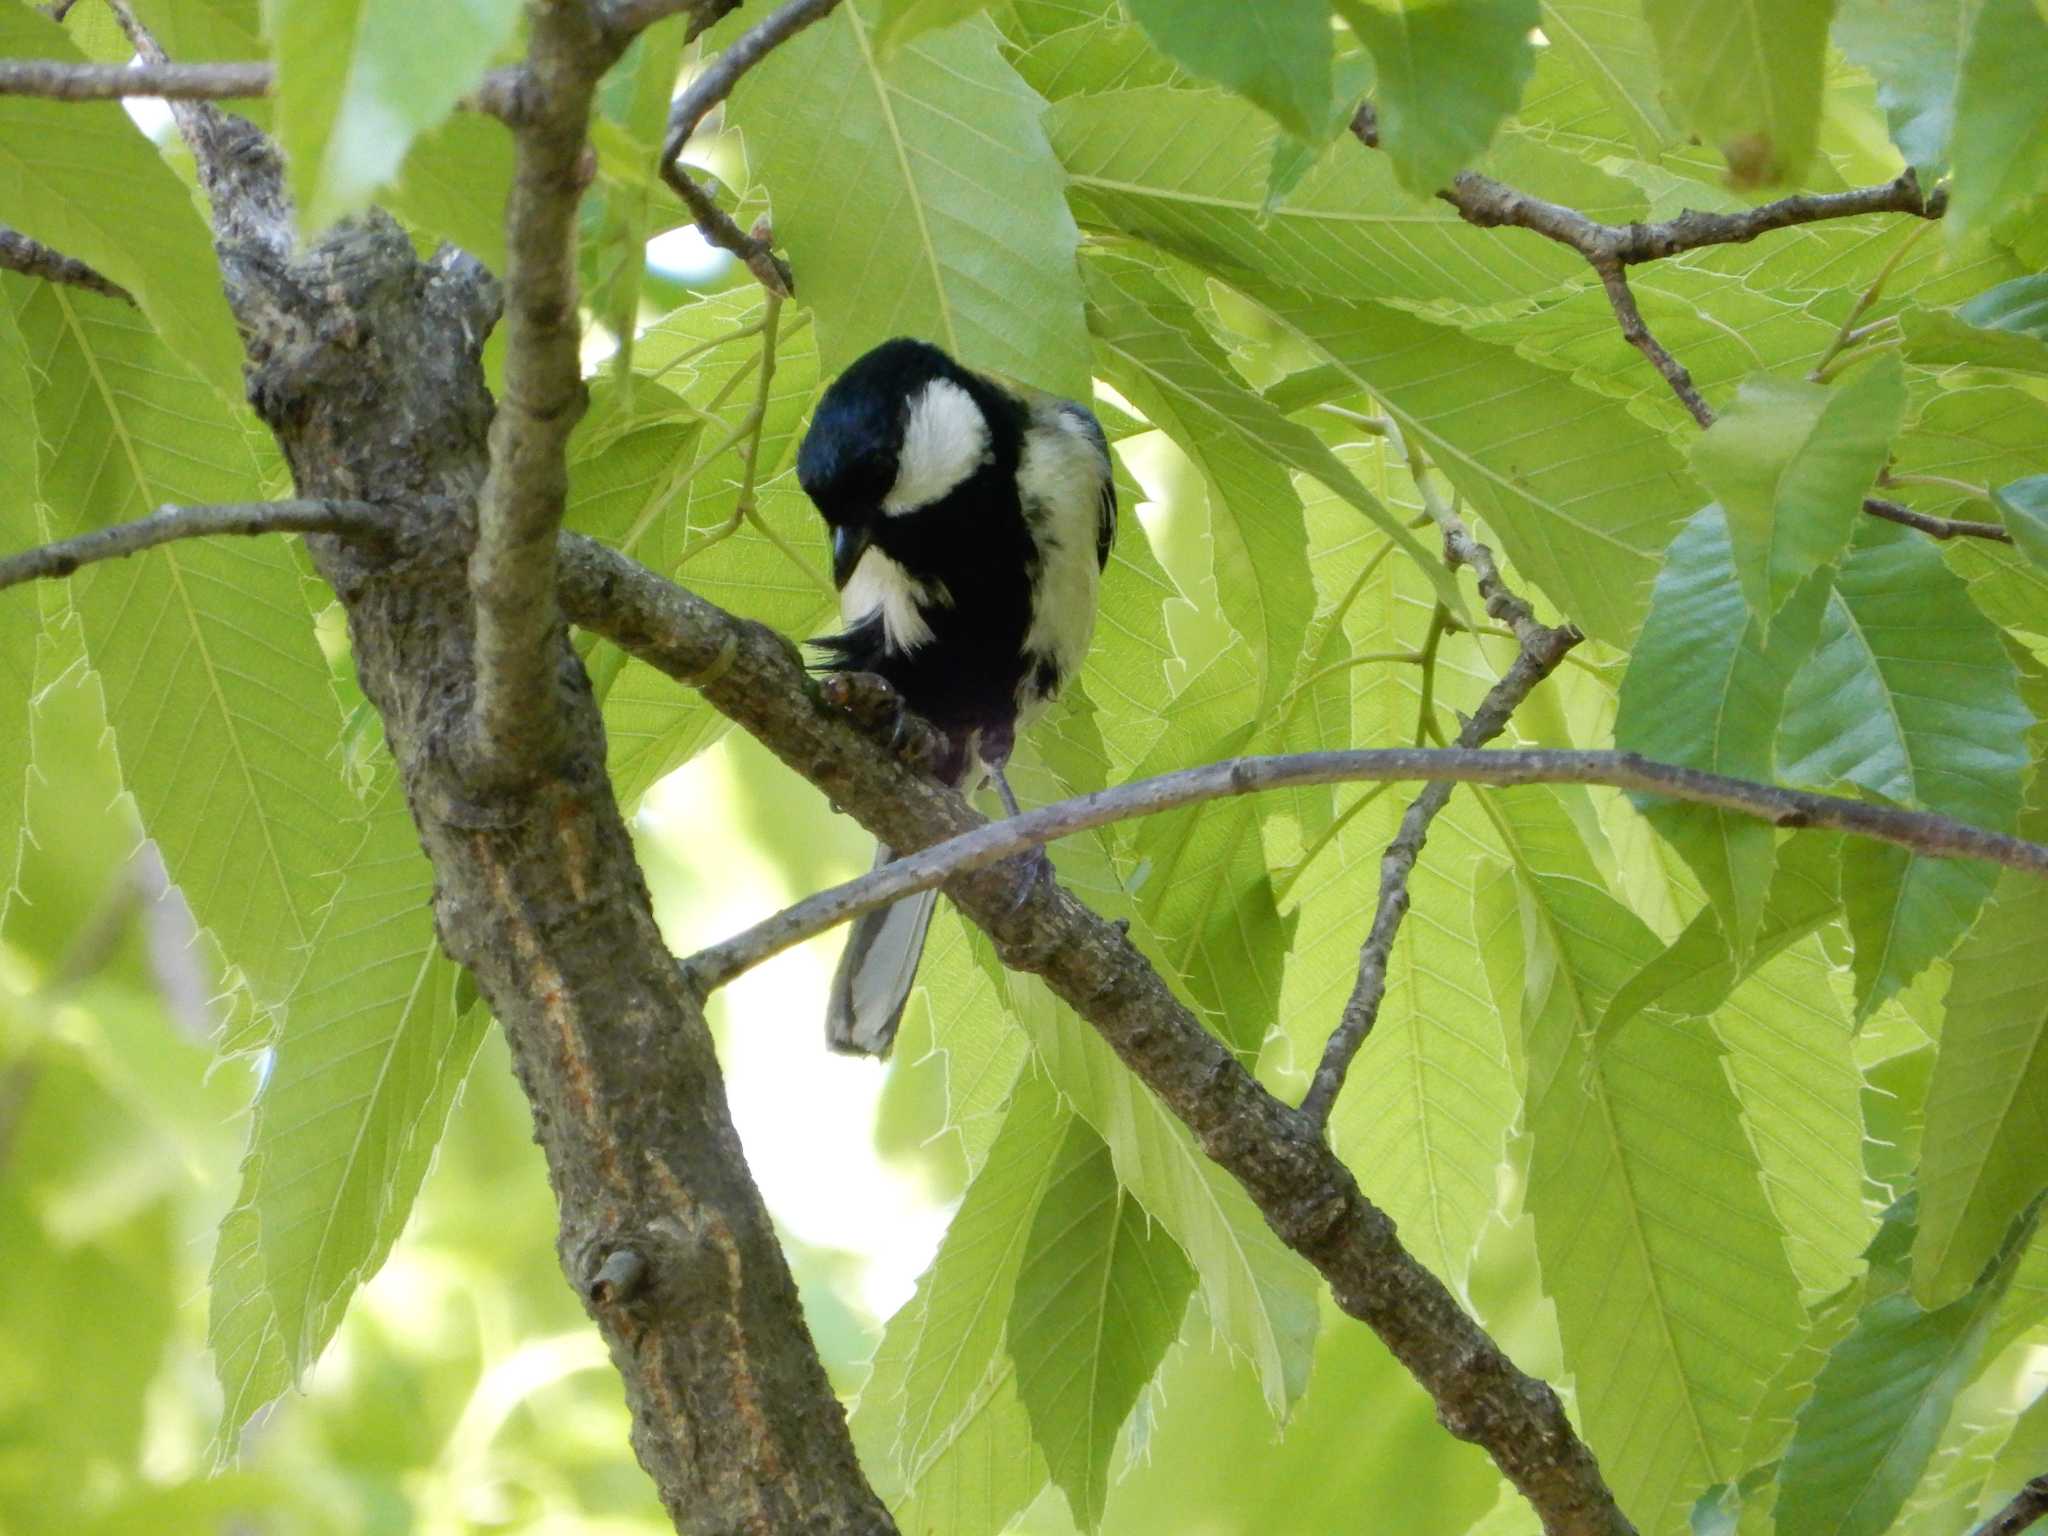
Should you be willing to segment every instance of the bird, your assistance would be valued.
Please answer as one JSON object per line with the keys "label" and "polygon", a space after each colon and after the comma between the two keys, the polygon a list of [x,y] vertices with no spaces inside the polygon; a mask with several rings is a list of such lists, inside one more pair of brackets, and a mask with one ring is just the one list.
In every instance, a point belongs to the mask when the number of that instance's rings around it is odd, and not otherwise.
{"label": "bird", "polygon": [[[1089,407],[963,366],[929,341],[897,336],[851,362],[822,393],[797,455],[797,479],[827,525],[843,630],[814,640],[821,672],[877,674],[935,734],[932,772],[954,788],[973,789],[985,772],[1011,816],[1019,810],[1004,773],[1019,729],[1038,716],[1082,665],[1093,633],[1099,586],[1117,531],[1117,503],[1107,436]],[[886,1056],[909,997],[938,892],[930,890],[855,919],[833,979],[827,1008],[827,1044],[843,1054]],[[876,868],[896,856],[881,844]]]}

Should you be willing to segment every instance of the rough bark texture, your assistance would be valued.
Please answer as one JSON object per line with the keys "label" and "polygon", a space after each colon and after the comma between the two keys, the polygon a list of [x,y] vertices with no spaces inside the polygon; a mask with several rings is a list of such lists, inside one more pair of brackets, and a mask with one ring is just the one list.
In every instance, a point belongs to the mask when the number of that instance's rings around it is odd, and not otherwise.
{"label": "rough bark texture", "polygon": [[372,500],[404,509],[395,539],[383,550],[324,536],[309,540],[317,566],[346,606],[360,681],[381,714],[436,881],[435,913],[442,942],[475,979],[507,1034],[561,1211],[560,1261],[607,1340],[632,1408],[634,1447],[680,1531],[882,1533],[895,1528],[861,1474],[763,1203],[747,1174],[701,1009],[661,939],[604,767],[604,730],[586,679],[558,622],[548,640],[558,742],[523,783],[479,786],[457,750],[474,702],[475,633],[464,567],[473,542],[493,408],[478,359],[498,307],[495,282],[469,257],[449,252],[423,265],[398,227],[377,214],[341,228],[298,257],[263,208],[282,209],[267,143],[221,118],[212,132],[230,154],[208,179],[242,182],[221,227],[231,299],[248,335],[250,397],[284,449],[301,496]]}

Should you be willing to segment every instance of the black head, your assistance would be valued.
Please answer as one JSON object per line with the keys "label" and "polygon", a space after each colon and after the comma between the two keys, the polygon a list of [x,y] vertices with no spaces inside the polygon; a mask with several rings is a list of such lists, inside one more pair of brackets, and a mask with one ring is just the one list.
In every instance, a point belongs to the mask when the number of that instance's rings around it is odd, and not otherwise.
{"label": "black head", "polygon": [[[834,533],[835,571],[842,585],[885,515],[913,509],[925,489],[941,495],[977,461],[988,445],[988,385],[930,343],[900,337],[878,345],[851,364],[823,394],[797,455],[798,479]],[[906,437],[915,405],[921,427],[906,450]]]}

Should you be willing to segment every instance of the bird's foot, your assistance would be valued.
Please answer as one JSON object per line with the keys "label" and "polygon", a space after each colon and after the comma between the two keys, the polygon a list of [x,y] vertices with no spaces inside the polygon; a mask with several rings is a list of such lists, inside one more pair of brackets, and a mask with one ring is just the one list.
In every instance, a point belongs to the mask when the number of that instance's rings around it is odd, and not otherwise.
{"label": "bird's foot", "polygon": [[1014,870],[1013,892],[1009,907],[1009,915],[1015,915],[1043,889],[1049,891],[1057,885],[1056,873],[1051,859],[1043,846],[1034,846],[1003,861],[1005,865]]}
{"label": "bird's foot", "polygon": [[871,672],[831,673],[819,686],[827,703],[846,712],[863,731],[888,746],[895,755],[914,768],[930,774],[943,759],[948,745],[941,731],[909,710],[897,688],[882,676]]}

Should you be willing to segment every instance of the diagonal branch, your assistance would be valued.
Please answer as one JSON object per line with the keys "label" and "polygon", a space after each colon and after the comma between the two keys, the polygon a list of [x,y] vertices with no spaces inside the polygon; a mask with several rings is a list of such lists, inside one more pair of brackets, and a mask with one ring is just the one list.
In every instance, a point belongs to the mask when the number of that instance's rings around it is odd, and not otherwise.
{"label": "diagonal branch", "polygon": [[2004,1508],[1977,1528],[1973,1536],[2017,1536],[2048,1513],[2048,1473],[2032,1479],[2019,1490]]}
{"label": "diagonal branch", "polygon": [[10,270],[43,280],[76,286],[133,304],[135,300],[128,291],[83,262],[63,254],[11,228],[0,226],[0,270]]}
{"label": "diagonal branch", "polygon": [[182,539],[230,535],[254,535],[278,533],[330,533],[368,540],[382,540],[396,530],[397,518],[391,510],[370,503],[317,499],[311,500],[162,507],[151,517],[95,530],[0,559],[0,590],[35,579],[66,577],[88,563],[123,557]]}
{"label": "diagonal branch", "polygon": [[[1403,457],[1428,515],[1443,535],[1445,558],[1454,570],[1461,565],[1473,569],[1487,614],[1511,630],[1518,647],[1516,658],[1458,733],[1458,748],[1481,748],[1504,730],[1513,711],[1583,638],[1573,626],[1552,628],[1539,623],[1530,604],[1506,585],[1490,548],[1474,538],[1460,516],[1433,490],[1420,452],[1390,419],[1379,427]],[[1319,1132],[1325,1129],[1350,1065],[1373,1028],[1384,999],[1394,943],[1410,905],[1409,883],[1433,821],[1449,801],[1452,784],[1442,779],[1428,784],[1410,805],[1381,862],[1381,876],[1373,920],[1361,948],[1356,980],[1299,1108]],[[1430,725],[1426,698],[1422,726]]]}
{"label": "diagonal branch", "polygon": [[793,276],[763,233],[746,234],[679,162],[680,153],[711,111],[727,99],[741,77],[783,42],[829,13],[840,0],[785,0],[784,4],[738,38],[693,80],[672,104],[660,162],[660,173],[689,209],[701,234],[712,244],[737,256],[769,291],[785,298],[793,292]]}
{"label": "diagonal branch", "polygon": [[[1177,998],[1121,931],[1056,887],[996,867],[955,874],[944,887],[961,911],[992,935],[1004,964],[1042,976],[1190,1130],[1207,1155],[1240,1182],[1279,1236],[1318,1268],[1344,1312],[1367,1323],[1431,1395],[1451,1433],[1482,1446],[1537,1510],[1551,1536],[1620,1536],[1633,1532],[1550,1386],[1519,1371],[1435,1277],[1402,1247],[1387,1216],[1362,1195],[1353,1176],[1304,1117],[1265,1090]],[[567,614],[668,674],[702,689],[706,698],[890,846],[914,851],[982,824],[960,795],[921,778],[825,703],[792,644],[762,625],[743,622],[587,539],[568,536],[561,543],[561,593]]]}

